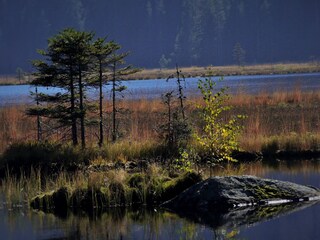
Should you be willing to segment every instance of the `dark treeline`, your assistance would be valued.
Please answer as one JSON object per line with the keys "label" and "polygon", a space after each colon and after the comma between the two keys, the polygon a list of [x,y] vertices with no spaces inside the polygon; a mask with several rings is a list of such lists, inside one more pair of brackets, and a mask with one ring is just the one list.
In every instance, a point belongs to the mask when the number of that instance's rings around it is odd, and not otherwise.
{"label": "dark treeline", "polygon": [[124,51],[128,50],[132,52],[129,61],[137,66],[149,68],[166,67],[173,67],[177,61],[182,66],[201,65],[221,65],[236,64],[235,52],[246,53],[238,58],[249,64],[273,62],[318,60],[320,52],[320,0],[133,0],[56,0],[52,1],[34,0],[0,0],[0,73],[14,73],[18,67],[30,72],[31,68],[30,60],[36,58],[36,49],[44,48],[47,44],[46,39],[67,27],[73,27],[79,30],[93,31],[99,36],[107,36],[124,46]]}

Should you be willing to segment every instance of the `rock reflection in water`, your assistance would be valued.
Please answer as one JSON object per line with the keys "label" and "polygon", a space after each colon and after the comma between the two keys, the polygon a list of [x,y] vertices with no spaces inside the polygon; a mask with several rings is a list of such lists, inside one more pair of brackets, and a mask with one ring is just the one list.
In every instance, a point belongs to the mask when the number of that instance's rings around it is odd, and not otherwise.
{"label": "rock reflection in water", "polygon": [[244,226],[252,226],[259,223],[299,211],[306,208],[318,203],[319,202],[313,201],[308,202],[304,202],[284,204],[263,206],[252,206],[234,209],[227,212],[202,212],[204,213],[188,211],[180,212],[177,214],[181,217],[188,219],[197,223],[206,225],[214,229],[223,227],[224,228],[232,228]]}
{"label": "rock reflection in water", "polygon": [[263,226],[265,224],[258,224],[266,221],[269,223],[275,222],[274,218],[284,219],[293,212],[305,212],[299,211],[312,205],[311,209],[319,206],[313,206],[317,202],[306,202],[291,204],[242,208],[223,213],[211,212],[202,213],[196,212],[181,212],[177,214],[164,211],[160,209],[120,209],[122,208],[111,209],[107,212],[93,212],[89,213],[79,212],[70,212],[63,216],[59,216],[21,209],[8,211],[4,208],[0,210],[0,223],[1,239],[35,239],[147,239],[237,239],[245,232],[250,229],[255,229],[259,226]]}
{"label": "rock reflection in water", "polygon": [[69,213],[67,218],[61,220],[56,228],[64,231],[58,237],[53,229],[49,229],[47,233],[43,231],[46,227],[42,228],[42,237],[51,235],[52,236],[44,239],[196,239],[200,238],[205,239],[235,239],[243,228],[253,227],[257,224],[296,212],[316,204],[318,202],[304,202],[302,203],[296,203],[276,205],[241,208],[222,213],[214,212],[207,212],[203,213],[191,211],[187,211],[179,212],[178,215],[169,212],[158,210],[139,209],[135,210],[119,209],[114,209],[104,213],[93,212],[88,215],[82,212],[78,213]]}
{"label": "rock reflection in water", "polygon": [[223,212],[216,211],[210,212],[181,211],[176,213],[181,217],[187,219],[196,223],[210,227],[214,231],[216,238],[214,239],[233,239],[240,233],[240,229],[249,228],[253,227],[261,223],[277,218],[284,217],[292,213],[300,211],[306,208],[310,207],[319,203],[319,201],[311,201],[307,202],[303,202],[284,204],[275,205],[253,206],[246,207],[233,209],[229,211]]}

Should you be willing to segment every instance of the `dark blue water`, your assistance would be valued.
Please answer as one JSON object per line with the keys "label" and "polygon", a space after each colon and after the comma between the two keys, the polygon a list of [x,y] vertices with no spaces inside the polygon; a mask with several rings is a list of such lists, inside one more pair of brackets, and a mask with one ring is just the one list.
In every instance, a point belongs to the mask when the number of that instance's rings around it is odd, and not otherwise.
{"label": "dark blue water", "polygon": [[[227,86],[230,88],[231,94],[240,91],[249,93],[272,92],[279,90],[292,91],[290,90],[299,89],[303,91],[312,91],[320,89],[320,73],[312,73],[308,74],[298,74],[276,75],[265,75],[243,76],[225,76],[223,81],[218,83],[216,87]],[[177,88],[177,84],[174,78],[167,81],[164,79],[152,79],[150,80],[134,80],[124,81],[123,84],[128,87],[125,96],[127,99],[154,98],[159,98],[163,94]],[[4,105],[22,103],[30,104],[34,101],[30,97],[30,92],[35,91],[34,87],[27,85],[20,86],[0,86],[0,105]],[[186,94],[190,95],[199,94],[197,87],[199,78],[187,78],[183,84]],[[89,90],[89,98],[93,100],[98,98],[98,91],[93,88]],[[39,92],[52,93],[58,92],[58,90],[53,88],[39,88]],[[106,98],[110,97],[110,92],[111,86],[105,86],[104,89],[106,96]],[[218,80],[220,77],[214,77],[213,80]]]}
{"label": "dark blue water", "polygon": [[281,216],[272,220],[250,227],[242,227],[239,235],[239,239],[270,239],[277,240],[275,239],[305,240],[315,240],[320,239],[320,204],[315,204],[315,205],[296,212],[294,212],[285,216]]}

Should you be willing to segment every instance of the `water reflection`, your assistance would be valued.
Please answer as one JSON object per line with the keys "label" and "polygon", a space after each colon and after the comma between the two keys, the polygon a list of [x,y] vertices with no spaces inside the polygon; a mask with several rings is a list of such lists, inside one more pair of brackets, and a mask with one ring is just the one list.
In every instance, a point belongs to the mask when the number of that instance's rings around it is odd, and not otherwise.
{"label": "water reflection", "polygon": [[[266,231],[264,224],[275,227],[272,223],[277,219],[285,219],[292,214],[305,211],[309,207],[313,208],[320,206],[312,201],[306,204],[282,205],[269,207],[245,208],[235,210],[221,214],[210,212],[203,214],[196,214],[193,212],[185,213],[178,215],[158,209],[115,209],[102,213],[92,213],[88,215],[82,212],[76,213],[68,213],[67,218],[62,218],[49,214],[21,209],[9,211],[2,209],[0,212],[0,223],[1,239],[99,239],[249,239],[256,234],[261,235],[261,231]],[[314,229],[315,233],[309,232],[303,234],[308,234],[314,237],[320,232]],[[258,228],[262,226],[262,230],[254,231]],[[308,222],[308,216],[303,219]],[[251,237],[247,238],[247,231]],[[287,239],[289,238],[276,238],[272,239]],[[287,226],[287,232],[291,228]],[[261,237],[260,239],[269,239]]]}
{"label": "water reflection", "polygon": [[[192,211],[175,214],[159,209],[148,209],[144,208],[134,209],[112,209],[107,212],[93,212],[89,213],[79,212],[69,212],[62,216],[57,216],[24,208],[15,208],[10,210],[1,200],[0,205],[0,239],[129,239],[320,239],[320,204],[313,202],[253,208],[243,208],[219,214],[214,212],[201,213]],[[310,161],[282,162],[276,161],[271,164],[264,162],[254,162],[241,167],[241,174],[248,174],[283,180],[289,180],[293,182],[320,187],[319,180],[320,166],[319,161]],[[0,199],[4,197],[0,195]]]}
{"label": "water reflection", "polygon": [[196,223],[208,226],[215,230],[224,230],[228,229],[232,231],[241,227],[253,227],[258,224],[264,222],[280,217],[284,217],[288,215],[318,204],[318,201],[312,201],[308,202],[304,202],[286,204],[272,205],[266,206],[246,207],[235,209],[229,211],[223,212],[216,211],[210,212],[188,211],[178,212],[179,216],[187,219]]}
{"label": "water reflection", "polygon": [[94,214],[90,216],[82,213],[74,214],[70,212],[67,218],[62,219],[51,214],[44,214],[40,212],[34,212],[30,211],[27,215],[23,216],[20,211],[14,211],[9,213],[0,211],[0,215],[6,215],[6,217],[1,219],[0,230],[5,239],[99,239],[200,239],[214,239],[214,232],[209,228],[205,228],[199,225],[180,218],[176,215],[167,212],[143,209],[135,210],[116,209],[100,214]]}

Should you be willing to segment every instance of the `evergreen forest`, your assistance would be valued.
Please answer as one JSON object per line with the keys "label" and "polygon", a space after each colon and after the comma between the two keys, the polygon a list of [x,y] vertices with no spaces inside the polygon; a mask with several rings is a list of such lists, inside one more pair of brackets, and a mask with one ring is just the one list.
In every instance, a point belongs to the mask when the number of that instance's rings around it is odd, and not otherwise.
{"label": "evergreen forest", "polygon": [[[14,74],[19,67],[25,71],[32,71],[30,60],[36,58],[37,54],[35,49],[43,49],[47,44],[47,39],[65,28],[71,27],[81,31],[95,32],[99,36],[105,36],[125,47],[122,51],[132,51],[128,61],[137,66],[144,68],[174,67],[177,62],[182,66],[191,66],[226,65],[239,64],[239,59],[246,64],[251,64],[281,62],[301,62],[318,60],[320,49],[320,2],[316,0],[134,0],[55,0],[51,1],[35,0],[0,0],[0,74]],[[237,53],[242,55],[235,57]]]}

